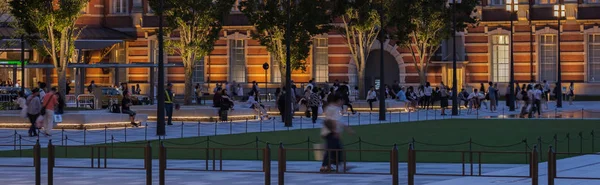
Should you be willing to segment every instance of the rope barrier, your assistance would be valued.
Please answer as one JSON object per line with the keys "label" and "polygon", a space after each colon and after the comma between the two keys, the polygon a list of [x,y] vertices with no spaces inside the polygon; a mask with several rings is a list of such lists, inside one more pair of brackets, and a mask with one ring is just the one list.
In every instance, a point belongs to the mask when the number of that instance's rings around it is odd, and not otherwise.
{"label": "rope barrier", "polygon": [[233,146],[231,147],[243,146],[255,143],[255,141],[250,142],[246,143],[238,144],[227,144],[218,142],[211,140],[210,142],[221,145],[226,146]]}
{"label": "rope barrier", "polygon": [[181,146],[188,146],[201,144],[207,142],[207,140],[197,142],[191,143],[177,143],[171,142],[167,140],[163,141],[164,143],[169,144]]}
{"label": "rope barrier", "polygon": [[432,146],[455,146],[467,144],[471,141],[462,142],[460,143],[446,144],[439,144],[427,143],[416,141],[414,141],[415,143],[420,144]]}
{"label": "rope barrier", "polygon": [[492,148],[504,148],[511,147],[523,144],[524,143],[526,142],[522,141],[514,144],[504,145],[487,145],[474,142],[472,142],[472,144],[483,147]]}
{"label": "rope barrier", "polygon": [[375,146],[382,147],[393,147],[393,145],[384,145],[378,144],[367,142],[363,140],[364,141],[360,141],[363,143]]}
{"label": "rope barrier", "polygon": [[10,138],[15,136],[16,135],[18,134],[12,134],[10,135],[4,136],[0,136],[0,138]]}

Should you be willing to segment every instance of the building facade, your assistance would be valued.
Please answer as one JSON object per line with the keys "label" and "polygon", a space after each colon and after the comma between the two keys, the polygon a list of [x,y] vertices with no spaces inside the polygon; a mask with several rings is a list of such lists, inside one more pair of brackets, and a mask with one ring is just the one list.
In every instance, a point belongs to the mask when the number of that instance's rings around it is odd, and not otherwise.
{"label": "building facade", "polygon": [[[557,66],[560,59],[564,84],[574,81],[577,94],[600,94],[593,88],[600,87],[600,16],[600,0],[565,0],[560,2],[564,7],[564,14],[559,28],[554,8],[559,0],[518,0],[518,10],[514,18],[514,27],[509,27],[510,13],[506,11],[505,0],[482,0],[474,14],[481,21],[456,34],[458,68],[457,72],[459,88],[479,88],[479,83],[496,82],[502,87],[506,87],[510,74],[510,47],[512,42],[514,53],[515,80],[521,83],[546,80],[552,83],[557,80]],[[81,81],[88,85],[93,79],[98,85],[106,86],[126,82],[131,85],[140,84],[143,93],[152,91],[150,87],[156,83],[155,67],[150,67],[157,62],[157,34],[158,20],[149,7],[147,0],[90,0],[77,24],[86,27],[76,44],[78,55],[73,61],[83,67],[73,66],[68,78],[76,82]],[[192,78],[194,83],[213,86],[217,83],[234,80],[239,83],[248,84],[255,81],[272,89],[279,86],[281,78],[278,68],[278,61],[274,61],[264,46],[249,36],[253,28],[236,6],[226,20],[219,40],[215,44],[215,50],[196,64],[193,77],[185,76],[180,57],[171,53],[165,53],[165,81],[174,83],[177,94],[182,94],[184,78]],[[318,83],[338,81],[358,84],[356,70],[343,37],[337,32],[315,36],[306,71],[293,71],[292,78],[297,83],[304,83],[314,78]],[[377,85],[379,78],[379,58],[382,50],[386,72],[385,81],[389,85],[395,80],[404,85],[418,85],[419,79],[409,51],[404,47],[398,46],[392,41],[386,40],[383,49],[377,40],[368,59],[365,78],[367,86]],[[450,38],[441,45],[428,70],[427,79],[434,84],[441,83],[452,84],[453,42]],[[25,85],[31,86],[36,81],[56,82],[56,77],[45,59],[33,51],[28,51],[30,65],[26,71]],[[9,65],[3,65],[0,74],[20,79],[20,70]],[[0,60],[14,60],[16,50],[8,48],[4,55],[0,55]],[[0,32],[7,40],[11,34],[8,28]],[[263,63],[269,63],[271,68],[267,70],[262,69]],[[173,40],[178,37],[175,33],[167,36]],[[511,29],[514,35],[511,39]]]}

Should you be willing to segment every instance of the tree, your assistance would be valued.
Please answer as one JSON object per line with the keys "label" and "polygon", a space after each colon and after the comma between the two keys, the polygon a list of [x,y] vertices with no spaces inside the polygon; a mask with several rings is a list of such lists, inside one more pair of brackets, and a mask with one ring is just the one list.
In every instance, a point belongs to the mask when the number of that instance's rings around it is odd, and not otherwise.
{"label": "tree", "polygon": [[[367,60],[374,42],[381,31],[382,25],[380,19],[380,11],[388,12],[389,2],[388,0],[381,0],[377,1],[373,0],[357,0],[353,1],[338,1],[339,5],[335,6],[340,10],[338,18],[343,22],[336,27],[339,33],[343,36],[348,47],[351,53],[351,56],[357,69],[358,79],[357,79],[360,97],[365,97],[366,92],[365,91],[366,88],[364,78]],[[389,19],[389,16],[384,16],[384,26]]]}
{"label": "tree", "polygon": [[36,35],[33,37],[25,37],[28,43],[33,46],[36,50],[49,57],[56,70],[58,77],[58,92],[64,97],[66,90],[66,71],[68,63],[73,59],[74,51],[74,43],[81,32],[81,28],[77,27],[75,24],[80,15],[81,9],[87,4],[88,0],[58,0],[54,1],[40,0],[14,0],[10,2],[11,12],[17,22],[18,29],[27,35]]}
{"label": "tree", "polygon": [[456,23],[456,31],[464,30],[468,25],[477,23],[477,19],[471,14],[476,11],[475,7],[478,3],[478,0],[456,0],[461,3],[456,5],[456,12],[454,12],[452,6],[448,1],[452,2],[452,0],[413,0],[409,1],[396,1],[394,6],[404,11],[398,11],[395,15],[394,21],[395,26],[394,37],[400,45],[407,48],[410,52],[416,69],[419,75],[420,84],[425,84],[427,81],[427,69],[434,54],[439,48],[443,40],[452,35],[453,29],[453,24],[452,20],[453,14],[457,16]]}
{"label": "tree", "polygon": [[327,0],[293,1],[289,4],[290,0],[247,0],[240,3],[240,9],[246,16],[250,23],[254,25],[255,29],[252,33],[252,37],[260,42],[271,53],[271,57],[280,62],[279,69],[282,80],[282,84],[286,82],[285,76],[286,62],[286,44],[288,37],[286,37],[287,24],[290,23],[290,37],[292,45],[290,49],[291,69],[296,70],[306,70],[306,59],[309,55],[311,45],[313,36],[325,33],[330,30],[329,24],[331,19],[333,3]]}
{"label": "tree", "polygon": [[[214,49],[214,44],[219,38],[219,33],[222,27],[224,18],[230,12],[235,0],[164,0],[164,17],[168,26],[167,32],[177,31],[179,34],[179,40],[170,39],[166,41],[166,47],[169,52],[180,54],[184,65],[185,75],[185,83],[184,104],[188,105],[191,104],[193,98],[192,93],[193,88],[192,80],[194,64],[207,55]],[[151,7],[158,12],[159,0],[150,0]]]}

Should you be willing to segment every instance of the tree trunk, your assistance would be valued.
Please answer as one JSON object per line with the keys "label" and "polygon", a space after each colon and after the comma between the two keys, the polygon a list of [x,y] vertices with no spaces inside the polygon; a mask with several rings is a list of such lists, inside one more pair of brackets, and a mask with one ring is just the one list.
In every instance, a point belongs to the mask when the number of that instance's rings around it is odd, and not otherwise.
{"label": "tree trunk", "polygon": [[193,65],[187,65],[184,67],[185,73],[185,78],[184,97],[184,105],[190,105],[192,104],[192,100],[194,97],[192,93],[192,83],[193,69]]}
{"label": "tree trunk", "polygon": [[61,66],[62,67],[56,68],[56,71],[58,76],[58,80],[57,84],[58,88],[57,90],[63,100],[65,100],[66,90],[66,82],[67,84],[66,76],[67,70]]}
{"label": "tree trunk", "polygon": [[286,82],[287,82],[286,75],[286,68],[280,63],[279,67],[281,82],[281,86],[282,90],[285,90]]}
{"label": "tree trunk", "polygon": [[366,92],[365,81],[364,77],[365,69],[363,68],[357,70],[358,74],[358,80],[357,78],[359,93],[359,98],[361,99],[365,99],[366,97]]}
{"label": "tree trunk", "polygon": [[419,71],[419,77],[420,83],[421,85],[425,85],[427,81],[427,75],[425,71],[427,70],[425,69],[423,69]]}

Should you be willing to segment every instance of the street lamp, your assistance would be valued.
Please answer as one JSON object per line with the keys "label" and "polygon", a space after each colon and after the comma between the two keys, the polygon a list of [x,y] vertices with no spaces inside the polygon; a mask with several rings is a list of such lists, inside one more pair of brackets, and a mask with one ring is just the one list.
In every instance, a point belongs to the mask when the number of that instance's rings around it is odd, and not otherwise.
{"label": "street lamp", "polygon": [[164,48],[163,18],[164,4],[164,0],[159,0],[159,11],[157,11],[159,19],[158,38],[158,78],[157,101],[158,102],[157,109],[157,136],[166,136],[165,123],[165,104],[164,71],[164,59],[163,52]]}
{"label": "street lamp", "polygon": [[268,101],[268,84],[267,75],[268,77],[267,73],[269,68],[269,63],[267,62],[265,62],[262,67],[263,67],[263,68],[265,71],[265,101]]}
{"label": "street lamp", "polygon": [[456,116],[459,113],[458,108],[459,104],[458,103],[458,98],[457,93],[458,95],[457,87],[458,83],[457,82],[457,69],[456,48],[456,0],[453,0],[452,4],[453,12],[452,16],[453,24],[452,38],[453,40],[453,64],[452,62],[453,70],[452,93],[452,115]]}
{"label": "street lamp", "polygon": [[516,12],[518,11],[518,0],[506,0],[506,9],[510,14],[510,67],[510,72],[509,77],[510,75],[509,84],[509,97],[507,101],[508,101],[509,105],[509,111],[515,111],[514,80],[514,67],[513,42],[513,21],[515,13]]}
{"label": "street lamp", "polygon": [[292,127],[292,115],[293,117],[292,104],[291,104],[293,97],[292,98],[291,87],[291,33],[291,23],[292,25],[291,18],[291,5],[292,1],[288,0],[286,3],[287,5],[286,9],[288,14],[287,19],[286,31],[285,35],[286,39],[286,73],[285,98],[284,119],[285,117],[284,122],[286,127]]}
{"label": "street lamp", "polygon": [[559,0],[555,6],[554,4],[553,12],[555,17],[557,17],[558,28],[557,39],[557,48],[558,52],[557,57],[557,83],[559,86],[560,91],[561,89],[561,94],[557,97],[557,101],[556,105],[557,109],[562,107],[562,97],[563,97],[562,92],[562,88],[561,67],[561,48],[560,44],[561,30],[561,20],[565,15],[565,5],[562,5],[560,0]]}
{"label": "street lamp", "polygon": [[385,102],[386,92],[385,85],[384,64],[384,50],[385,34],[383,14],[384,13],[383,8],[383,3],[382,3],[379,8],[380,28],[380,60],[380,82],[379,91],[380,95],[379,100],[380,105],[379,106],[379,120],[381,121],[385,121],[386,117],[386,109]]}

